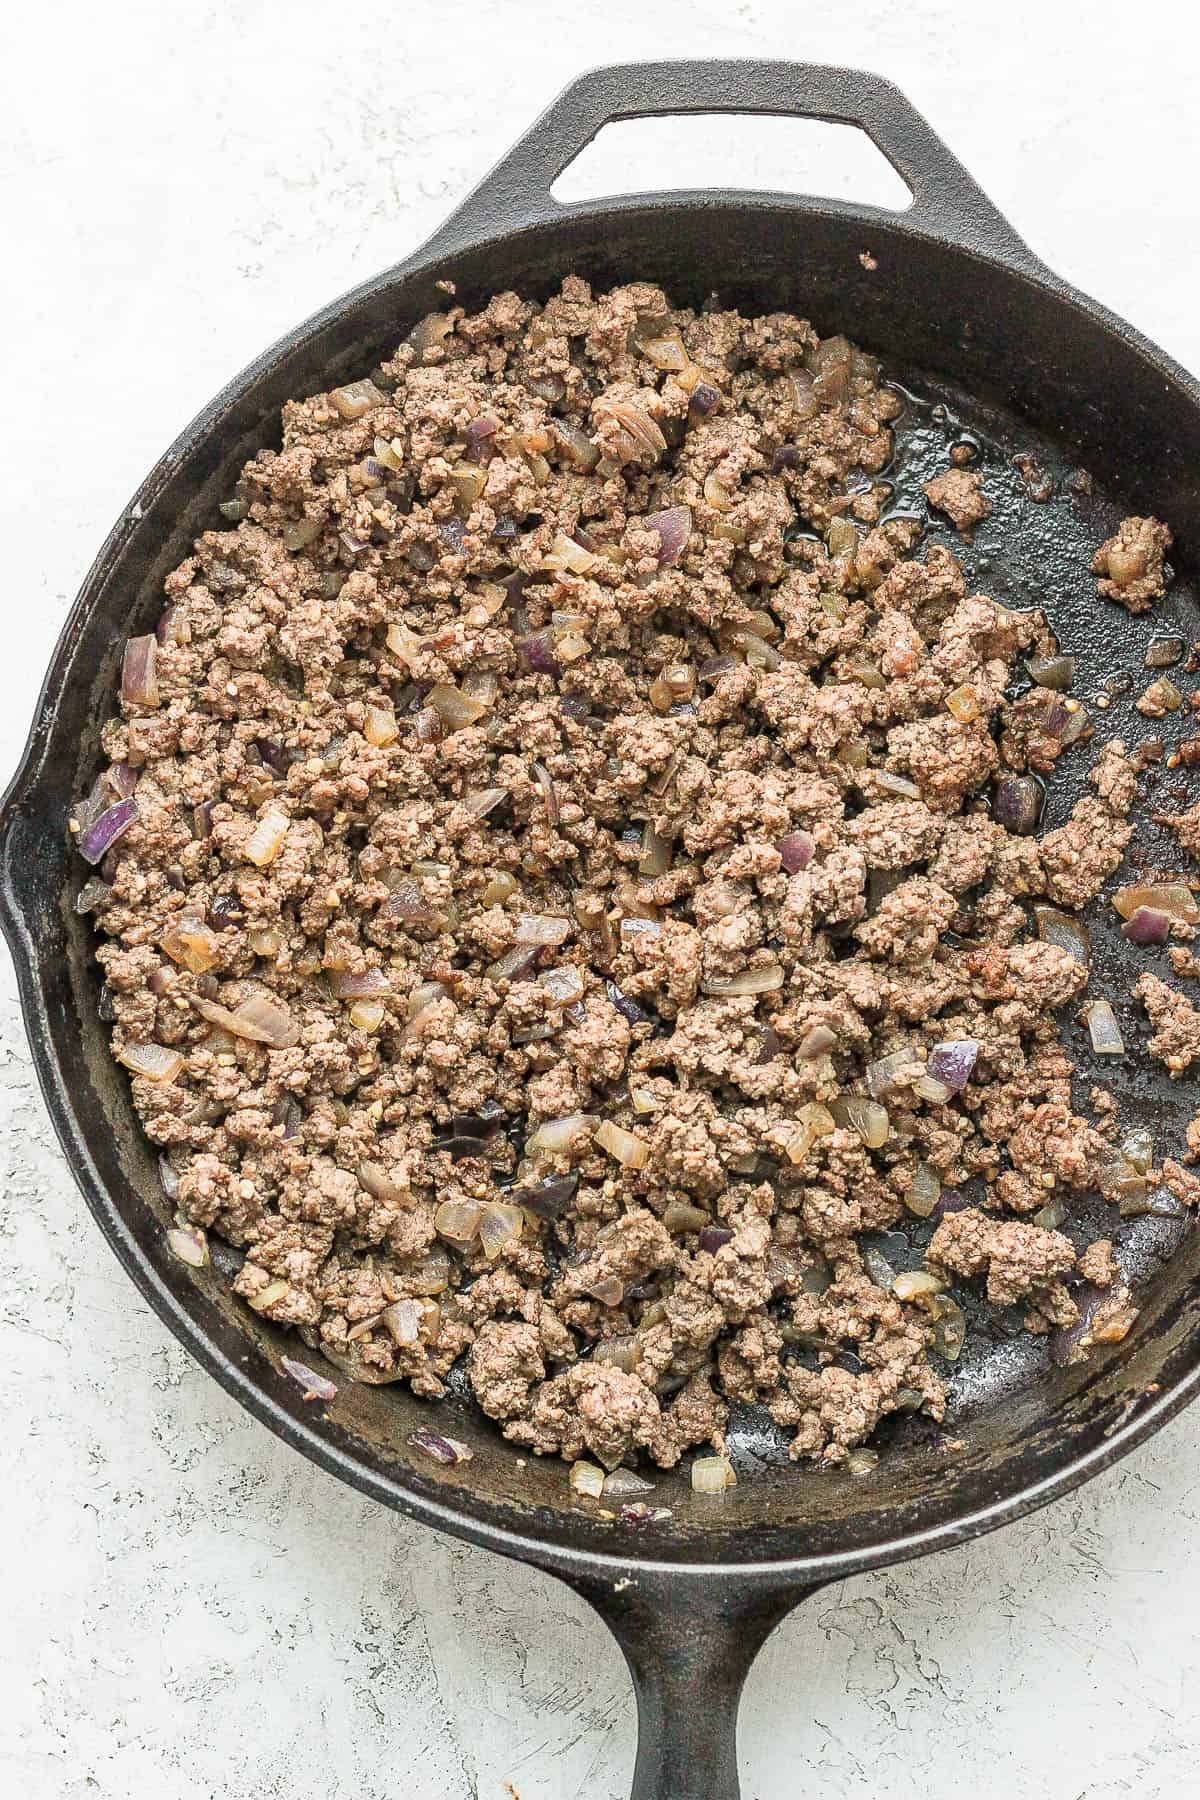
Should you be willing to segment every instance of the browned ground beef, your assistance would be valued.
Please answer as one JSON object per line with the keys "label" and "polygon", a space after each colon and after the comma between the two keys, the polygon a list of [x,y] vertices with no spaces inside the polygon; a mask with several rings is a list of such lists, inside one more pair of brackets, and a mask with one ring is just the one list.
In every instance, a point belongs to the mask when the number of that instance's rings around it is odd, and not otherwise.
{"label": "browned ground beef", "polygon": [[[1120,863],[1137,782],[1119,741],[1105,745],[1070,820],[1042,836],[1011,833],[987,807],[996,778],[1054,765],[1071,715],[1048,690],[1005,701],[1019,658],[1055,649],[1044,619],[968,593],[957,561],[909,519],[879,523],[898,400],[871,358],[789,316],[673,312],[658,289],[636,284],[597,298],[573,277],[544,308],[510,295],[426,320],[375,377],[285,407],[282,444],[247,465],[226,517],[169,579],[160,640],[130,646],[122,705],[102,734],[110,766],[73,821],[90,852],[128,818],[90,886],[114,1038],[182,1220],[246,1249],[237,1291],[356,1377],[436,1395],[460,1357],[482,1406],[518,1445],[615,1464],[643,1450],[665,1467],[692,1445],[722,1446],[729,1399],[759,1402],[793,1435],[793,1454],[838,1461],[896,1408],[943,1412],[943,1371],[963,1332],[947,1280],[977,1281],[1040,1329],[1074,1323],[1073,1247],[1040,1213],[1056,1190],[1096,1187],[1114,1152],[1074,1111],[1054,1010],[1081,1001],[1088,975],[1066,950],[1032,936],[1025,899],[1081,907]],[[1106,593],[1140,606],[1160,583],[1166,528],[1134,520],[1102,551]],[[891,1283],[857,1238],[937,1205],[928,1281]],[[1196,1054],[1194,1014],[1152,982],[1145,996],[1173,1059]],[[965,528],[988,515],[978,476],[953,469],[929,495]],[[1080,1265],[1098,1286],[1116,1278],[1105,1240]],[[979,1176],[986,1210],[955,1211],[957,1185]]]}

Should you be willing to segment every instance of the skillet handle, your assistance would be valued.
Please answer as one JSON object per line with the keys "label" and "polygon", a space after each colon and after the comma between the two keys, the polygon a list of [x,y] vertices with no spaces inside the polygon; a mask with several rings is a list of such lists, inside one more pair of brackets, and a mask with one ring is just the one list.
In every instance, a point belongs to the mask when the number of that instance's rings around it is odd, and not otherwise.
{"label": "skillet handle", "polygon": [[749,1576],[736,1588],[737,1571],[725,1568],[710,1575],[683,1569],[637,1571],[633,1564],[627,1582],[575,1576],[566,1578],[597,1610],[621,1646],[633,1680],[638,1712],[638,1742],[631,1800],[739,1800],[736,1730],[740,1694],[756,1655],[777,1622],[820,1587],[761,1587]]}
{"label": "skillet handle", "polygon": [[588,209],[590,203],[559,204],[550,193],[553,182],[608,122],[644,117],[700,113],[788,115],[853,125],[864,131],[912,191],[913,205],[904,213],[825,200],[824,207],[866,219],[902,219],[918,233],[1007,262],[1025,270],[1045,273],[1043,266],[907,98],[887,80],[867,71],[799,63],[734,59],[636,63],[593,68],[570,84],[454,212],[426,248],[447,254],[492,235],[555,221]]}

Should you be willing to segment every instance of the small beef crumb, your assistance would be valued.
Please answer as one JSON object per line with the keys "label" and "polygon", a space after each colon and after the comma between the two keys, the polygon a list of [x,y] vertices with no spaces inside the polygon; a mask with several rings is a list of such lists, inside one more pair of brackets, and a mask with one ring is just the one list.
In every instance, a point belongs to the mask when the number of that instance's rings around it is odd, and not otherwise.
{"label": "small beef crumb", "polygon": [[1174,540],[1169,527],[1156,519],[1133,516],[1123,520],[1116,533],[1100,546],[1092,560],[1092,572],[1099,577],[1097,591],[1100,596],[1116,600],[1134,614],[1143,613],[1166,591],[1164,556]]}
{"label": "small beef crumb", "polygon": [[959,532],[969,537],[977,526],[990,516],[993,509],[990,501],[983,492],[981,472],[954,467],[927,483],[924,490],[929,503],[948,517]]}
{"label": "small beef crumb", "polygon": [[1134,997],[1141,999],[1155,1029],[1149,1041],[1149,1052],[1163,1062],[1173,1078],[1180,1077],[1200,1056],[1200,1013],[1187,998],[1148,971],[1141,975],[1133,989]]}
{"label": "small beef crumb", "polygon": [[[1058,1015],[1083,1003],[1089,971],[1035,931],[1029,901],[1079,909],[1095,899],[1130,842],[1140,761],[1065,732],[1072,706],[1044,688],[1012,701],[1024,658],[1054,647],[1047,619],[971,592],[958,560],[911,519],[881,520],[901,400],[872,357],[790,315],[679,309],[647,282],[598,293],[572,275],[543,306],[506,292],[472,314],[448,297],[370,377],[287,403],[278,440],[250,460],[215,523],[167,580],[159,633],[135,646],[121,699],[101,732],[106,764],[73,813],[79,839],[118,800],[135,813],[87,883],[113,1043],[180,1220],[220,1235],[245,1254],[234,1291],[353,1379],[441,1397],[453,1373],[511,1443],[542,1455],[673,1466],[694,1446],[723,1450],[731,1401],[765,1408],[797,1457],[835,1465],[897,1410],[943,1418],[956,1302],[904,1291],[860,1236],[908,1227],[918,1194],[964,1187],[972,1204],[941,1218],[928,1249],[930,1269],[1026,1309],[1031,1331],[1076,1325],[1071,1239],[1032,1222],[1047,1203],[1097,1191],[1121,1134],[1115,1102],[1096,1127],[1075,1113]],[[1011,836],[988,804],[1006,770],[1053,774],[1059,758],[1091,760],[1087,793],[1052,831]],[[1098,556],[1105,590],[1136,610],[1162,589],[1166,527],[1129,520]],[[1200,1013],[1148,974],[1139,989],[1157,1029],[1151,1048],[1178,1074],[1200,1054]],[[992,511],[963,447],[925,493],[966,534]],[[1107,1239],[1081,1259],[1084,1277],[1117,1292]],[[1167,1157],[1162,1180],[1191,1205],[1196,1179]],[[1191,812],[1174,821],[1188,850],[1200,836]]]}
{"label": "small beef crumb", "polygon": [[943,1218],[928,1246],[927,1261],[933,1268],[970,1278],[986,1275],[986,1297],[995,1305],[1009,1305],[1049,1288],[1075,1265],[1075,1252],[1070,1240],[1062,1233],[1018,1221],[998,1220],[970,1207]]}
{"label": "small beef crumb", "polygon": [[1100,1288],[1109,1288],[1116,1279],[1119,1272],[1110,1239],[1097,1239],[1091,1243],[1078,1259],[1078,1271],[1085,1280]]}

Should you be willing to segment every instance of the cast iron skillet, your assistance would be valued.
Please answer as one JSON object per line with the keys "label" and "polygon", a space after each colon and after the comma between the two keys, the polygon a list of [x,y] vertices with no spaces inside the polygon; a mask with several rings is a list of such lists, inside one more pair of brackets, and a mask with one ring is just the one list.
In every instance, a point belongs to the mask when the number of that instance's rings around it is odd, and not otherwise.
{"label": "cast iron skillet", "polygon": [[[790,1467],[755,1418],[739,1419],[733,1437],[742,1481],[722,1502],[691,1495],[685,1474],[664,1478],[654,1498],[674,1510],[669,1522],[639,1531],[571,1507],[561,1463],[531,1459],[523,1470],[492,1427],[459,1398],[437,1414],[399,1388],[342,1387],[328,1410],[306,1406],[278,1366],[288,1340],[231,1300],[221,1265],[195,1278],[164,1253],[159,1185],[97,1015],[88,926],[71,908],[82,874],[69,855],[63,820],[95,764],[98,723],[110,708],[121,641],[154,619],[164,576],[209,525],[245,457],[275,436],[280,403],[370,368],[422,314],[445,303],[436,279],[450,277],[468,306],[507,286],[544,296],[572,269],[601,284],[638,277],[661,283],[678,302],[698,302],[710,291],[757,311],[784,306],[884,353],[892,368],[939,370],[946,386],[912,390],[909,481],[964,423],[978,430],[1003,504],[971,553],[981,579],[1049,604],[1063,637],[1099,678],[1127,654],[1139,665],[1147,627],[1093,601],[1083,559],[1124,507],[1169,518],[1183,570],[1200,544],[1200,389],[1125,324],[1050,275],[898,92],[871,74],[781,63],[643,64],[595,71],[575,82],[422,250],[305,323],[258,360],[203,411],[153,470],[99,553],[55,651],[24,758],[0,813],[0,920],[14,955],[27,1028],[46,1103],[85,1199],[129,1274],[181,1341],[252,1414],[327,1470],[401,1512],[552,1572],[589,1598],[616,1634],[634,1675],[641,1730],[633,1793],[642,1800],[728,1800],[737,1794],[735,1715],[742,1679],[767,1632],[793,1605],[831,1580],[967,1540],[1069,1491],[1128,1451],[1193,1397],[1200,1374],[1195,1241],[1172,1221],[1152,1220],[1122,1237],[1122,1253],[1148,1279],[1134,1333],[1082,1367],[1058,1369],[1014,1328],[979,1325],[954,1380],[954,1449],[923,1420],[898,1430],[871,1479]],[[557,173],[612,119],[683,112],[789,114],[849,122],[864,128],[914,191],[906,213],[758,193],[659,194],[559,207],[548,192]],[[1031,506],[1007,459],[1024,442],[1059,474],[1080,461],[1096,476],[1099,498]],[[471,1442],[475,1459],[447,1472],[411,1451],[406,1433],[428,1421]],[[1154,1083],[1141,1056],[1119,1076],[1129,1105],[1146,1118],[1163,1115],[1183,1084]],[[1120,973],[1119,947],[1104,940],[1094,980]],[[1080,777],[1066,773],[1050,799],[1062,814]]]}

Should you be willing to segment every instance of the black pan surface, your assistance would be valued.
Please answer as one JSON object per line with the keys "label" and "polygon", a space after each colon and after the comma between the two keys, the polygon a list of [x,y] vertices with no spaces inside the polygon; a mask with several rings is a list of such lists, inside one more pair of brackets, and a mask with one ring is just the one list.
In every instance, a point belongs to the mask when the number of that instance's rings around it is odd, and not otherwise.
{"label": "black pan surface", "polygon": [[[219,395],[154,469],[98,556],[56,649],[24,760],[0,810],[0,919],[13,951],[34,1058],[56,1129],[87,1201],[133,1279],[199,1360],[272,1430],[364,1492],[428,1522],[552,1570],[590,1596],[618,1635],[635,1675],[642,1731],[634,1793],[641,1800],[726,1800],[738,1792],[732,1727],[741,1680],[763,1636],[797,1598],[836,1577],[963,1540],[1062,1494],[1111,1462],[1191,1398],[1200,1375],[1196,1236],[1172,1220],[1118,1221],[1097,1199],[1071,1217],[1078,1242],[1113,1234],[1143,1306],[1135,1331],[1081,1368],[1058,1369],[1014,1315],[974,1314],[945,1427],[897,1420],[869,1478],[791,1467],[761,1417],[743,1413],[732,1436],[741,1482],[719,1503],[692,1495],[680,1474],[664,1477],[654,1497],[673,1517],[638,1531],[571,1505],[561,1463],[518,1458],[464,1398],[432,1410],[400,1389],[341,1386],[336,1402],[314,1411],[278,1367],[291,1342],[231,1299],[219,1245],[213,1270],[194,1279],[164,1251],[158,1178],[95,1012],[97,988],[87,924],[71,907],[80,880],[62,824],[91,771],[124,637],[154,620],[164,577],[214,516],[246,456],[274,439],[281,402],[368,369],[441,295],[433,283],[447,276],[469,307],[505,286],[543,297],[572,269],[600,285],[635,278],[659,281],[677,302],[790,308],[875,350],[908,397],[893,470],[895,509],[924,511],[919,488],[963,434],[977,442],[995,511],[969,547],[934,522],[980,588],[1013,605],[1042,605],[1080,665],[1074,692],[1094,710],[1099,734],[1136,742],[1160,730],[1132,711],[1149,637],[1176,628],[1189,640],[1200,632],[1192,574],[1200,538],[1200,389],[1156,349],[1044,270],[901,96],[872,75],[780,64],[696,63],[600,70],[574,84],[424,250],[297,329]],[[909,214],[757,194],[659,195],[560,208],[548,197],[552,178],[609,118],[682,111],[789,112],[862,124],[915,191]],[[1124,1116],[1177,1143],[1196,1099],[1191,1083],[1170,1083],[1144,1055],[1145,1022],[1127,1003],[1134,956],[1097,906],[1092,989],[1114,1001],[1131,1054],[1118,1070],[1093,1068],[1084,1032],[1063,1021],[1086,1091],[1094,1075],[1118,1092]],[[1146,620],[1096,601],[1087,565],[1096,546],[1126,511],[1155,511],[1175,528],[1177,576],[1167,600]],[[430,1421],[471,1443],[473,1461],[441,1471],[408,1448],[407,1432]],[[1092,759],[1085,747],[1065,757],[1050,786],[1048,824],[1067,813]],[[1178,772],[1158,769],[1146,781],[1146,810],[1187,804]],[[1012,458],[1030,451],[1053,481],[1049,499],[1034,501]],[[1137,841],[1150,862],[1177,866],[1178,848],[1148,825]],[[887,1248],[896,1264],[921,1261],[921,1230]],[[1070,479],[1081,466],[1094,478],[1090,495]],[[1128,672],[1132,691],[1104,689]]]}

